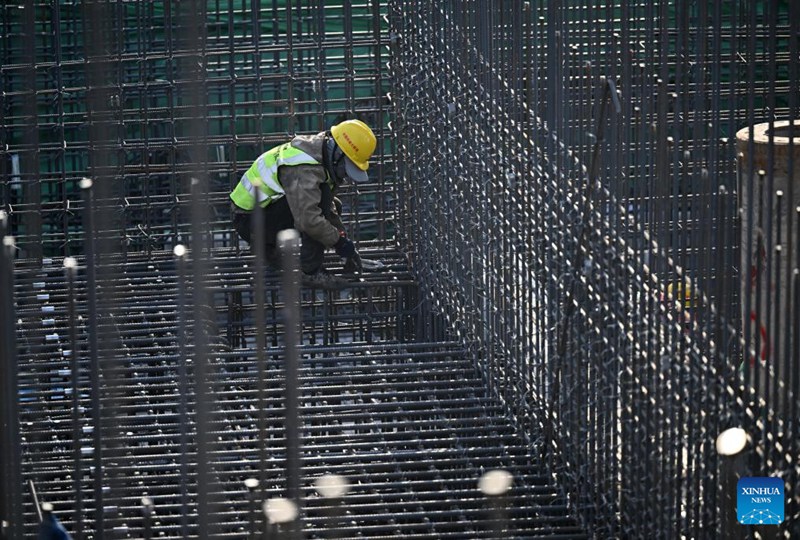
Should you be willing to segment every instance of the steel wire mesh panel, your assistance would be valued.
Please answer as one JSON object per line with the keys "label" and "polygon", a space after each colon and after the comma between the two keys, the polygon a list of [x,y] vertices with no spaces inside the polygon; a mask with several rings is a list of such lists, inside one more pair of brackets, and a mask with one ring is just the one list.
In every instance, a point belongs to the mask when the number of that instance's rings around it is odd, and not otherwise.
{"label": "steel wire mesh panel", "polygon": [[[384,241],[393,237],[391,214],[395,198],[387,164],[391,164],[390,141],[386,138],[385,23],[379,1],[324,3],[278,1],[238,2],[232,1],[79,3],[49,2],[4,3],[0,10],[1,101],[0,134],[3,150],[0,202],[7,212],[23,256],[77,254],[83,246],[79,179],[100,173],[109,176],[108,205],[115,210],[113,226],[124,251],[168,249],[189,236],[189,179],[193,170],[207,173],[216,245],[230,245],[227,195],[248,166],[260,154],[292,134],[318,132],[345,118],[357,117],[367,122],[378,136],[378,158],[373,165],[370,184],[343,197],[346,207],[357,209],[358,236]],[[91,10],[100,12],[92,29]],[[105,138],[91,132],[103,129]]]}
{"label": "steel wire mesh panel", "polygon": [[[18,441],[20,476],[31,481],[76,538],[116,538],[259,537],[266,529],[260,502],[284,493],[289,474],[284,386],[288,378],[285,361],[287,292],[272,275],[265,281],[266,298],[259,303],[251,267],[259,262],[229,250],[218,250],[205,264],[204,284],[212,299],[205,305],[197,304],[191,292],[198,285],[191,269],[198,263],[179,253],[129,254],[125,263],[108,254],[102,264],[92,264],[91,253],[64,268],[52,259],[17,266],[12,325],[4,318],[4,332],[17,335],[17,381],[22,439]],[[530,445],[484,385],[459,342],[415,340],[420,305],[399,257],[385,275],[367,277],[348,293],[303,293],[299,375],[302,418],[302,513],[304,537],[497,538],[495,522],[506,523],[509,537],[540,538],[553,534],[579,539],[588,536],[570,513],[554,480],[531,455]],[[480,472],[501,467],[513,474],[514,485],[501,506],[489,505],[475,485]],[[343,500],[321,498],[312,485],[322,474],[341,474],[352,484]],[[12,523],[25,523],[10,538],[34,535],[36,519],[33,497],[8,491],[22,506]],[[9,284],[10,249],[1,252],[2,284]],[[266,342],[259,345],[254,320],[262,310]],[[116,280],[96,278],[111,266]],[[105,292],[93,299],[93,283]],[[11,489],[22,482],[3,479]],[[282,538],[290,532],[271,530]]]}
{"label": "steel wire mesh panel", "polygon": [[[243,535],[249,500],[242,483],[251,459],[266,460],[264,438],[269,439],[274,485],[262,480],[259,498],[283,490],[286,455],[278,378],[265,390],[258,379],[280,364],[285,329],[280,314],[287,303],[272,276],[256,275],[271,284],[259,299],[252,269],[262,263],[241,250],[229,223],[229,192],[259,153],[297,133],[319,132],[348,117],[368,121],[379,139],[367,184],[342,194],[351,236],[386,264],[384,280],[368,280],[347,294],[305,294],[304,343],[315,349],[335,347],[334,358],[354,343],[399,342],[412,339],[416,289],[394,247],[394,193],[384,78],[386,58],[385,7],[378,2],[276,2],[25,2],[0,6],[0,86],[0,204],[2,208],[3,270],[16,258],[15,277],[3,281],[9,316],[3,319],[3,395],[20,410],[3,408],[3,426],[23,422],[14,434],[4,431],[2,452],[4,477],[2,506],[16,539],[34,531],[36,508],[30,493],[20,491],[21,478],[32,481],[77,537],[164,535]],[[271,337],[256,358],[257,312],[262,312]],[[143,514],[141,496],[155,504],[156,517]],[[188,246],[191,258],[173,257],[172,247]],[[65,277],[64,256],[76,256]],[[211,260],[227,260],[231,266],[219,270]],[[267,413],[252,412],[253,397]],[[331,389],[322,384],[313,402]],[[406,362],[401,352],[387,363]],[[350,411],[360,397],[339,408]]]}
{"label": "steel wire mesh panel", "polygon": [[[479,1],[391,2],[392,66],[398,173],[402,179],[403,235],[433,315],[443,317],[472,348],[474,360],[513,416],[546,448],[551,472],[564,480],[573,503],[598,537],[703,537],[731,530],[732,489],[713,443],[724,429],[738,425],[750,434],[754,454],[745,475],[782,477],[787,492],[787,519],[779,531],[787,537],[798,531],[797,459],[798,352],[794,255],[797,229],[792,188],[771,179],[787,175],[792,186],[791,125],[798,116],[798,6],[788,2],[491,2]],[[764,137],[764,158],[755,165],[753,143],[737,141],[737,130],[766,121],[773,135]],[[772,334],[782,336],[779,350],[774,347]],[[753,535],[755,530],[737,528],[737,534]]]}
{"label": "steel wire mesh panel", "polygon": [[[247,528],[251,499],[243,481],[251,477],[261,480],[260,497],[281,495],[286,477],[283,392],[284,368],[283,292],[274,279],[269,282],[266,321],[271,338],[267,343],[263,373],[257,369],[252,276],[240,257],[231,252],[218,255],[206,281],[214,299],[208,306],[193,306],[190,294],[193,284],[189,271],[192,263],[164,255],[156,257],[132,256],[114,285],[103,283],[102,287],[116,289],[115,305],[101,304],[96,328],[92,326],[87,295],[87,270],[79,266],[69,281],[63,269],[49,262],[18,277],[17,298],[20,417],[22,425],[22,473],[53,506],[69,530],[93,537],[101,534],[141,538],[146,522],[139,499],[146,495],[157,511],[149,526],[163,537],[199,536],[199,471],[206,466],[212,471],[207,490],[208,531],[239,538]],[[309,440],[304,451],[310,478],[334,470],[369,479],[369,467],[331,455],[363,431],[380,440],[376,426],[403,414],[389,406],[383,411],[365,412],[363,403],[385,399],[408,378],[416,376],[411,368],[418,364],[433,381],[445,376],[447,351],[437,352],[438,344],[401,345],[415,302],[403,305],[402,295],[411,296],[407,286],[394,287],[364,286],[355,305],[344,295],[304,295],[305,310],[302,337],[305,431]],[[204,426],[212,435],[205,460],[198,455],[200,389],[197,342],[201,332],[207,341],[208,416]],[[113,351],[103,350],[100,388],[91,379],[96,370],[88,353],[92,333],[104,336]],[[310,494],[311,533],[324,535],[330,525],[320,501]],[[35,522],[35,510],[29,496],[24,499],[29,533]],[[94,488],[96,466],[104,469],[100,503]],[[228,306],[230,294],[247,296],[235,311]],[[95,394],[105,412],[99,417],[93,413]],[[97,525],[96,505],[104,507],[104,523]],[[443,385],[442,400],[450,394],[449,385]]]}
{"label": "steel wire mesh panel", "polygon": [[[10,520],[9,539],[36,534],[38,502],[48,502],[73,538],[209,538],[300,537],[323,538],[494,538],[498,536],[587,538],[556,483],[537,460],[523,430],[513,424],[465,354],[463,344],[449,339],[441,321],[422,317],[417,283],[396,243],[394,166],[388,130],[386,5],[379,2],[206,2],[31,2],[2,6],[2,193],[0,270],[2,347],[0,351],[0,464],[0,518]],[[345,195],[350,232],[380,272],[364,272],[343,291],[292,293],[296,285],[283,274],[267,271],[258,248],[248,252],[230,239],[227,194],[256,154],[296,132],[314,132],[353,115],[374,127],[380,141],[369,184]],[[277,525],[261,504],[282,495],[298,505],[300,512],[289,524]],[[480,476],[499,467],[514,482],[489,497],[477,488]],[[350,481],[350,492],[330,498],[314,483],[332,472]],[[325,267],[341,273],[341,262],[329,256]]]}
{"label": "steel wire mesh panel", "polygon": [[[468,480],[489,467],[505,466],[518,480],[505,531],[523,537],[701,537],[730,534],[798,534],[799,274],[796,121],[800,115],[799,6],[790,2],[492,2],[488,0],[327,2],[194,0],[186,2],[27,2],[0,6],[0,205],[0,286],[4,291],[0,320],[3,391],[2,412],[3,486],[0,507],[12,520],[12,538],[34,532],[34,498],[16,491],[23,479],[35,481],[78,537],[241,536],[267,529],[253,526],[256,502],[280,492],[302,454],[304,514],[305,531],[314,536],[493,537],[505,532],[486,528],[486,509]],[[362,117],[376,130],[379,143],[370,183],[344,197],[355,239],[387,263],[384,275],[367,277],[347,292],[303,294],[299,377],[309,445],[300,453],[282,419],[288,414],[280,390],[287,327],[277,312],[291,303],[258,258],[242,253],[228,224],[228,193],[255,156],[294,133],[319,131],[346,117]],[[777,529],[742,528],[734,522],[731,479],[743,474],[784,479],[787,520]],[[343,472],[360,485],[346,521],[310,491],[308,478],[327,471]],[[750,436],[741,460],[720,455],[715,438],[733,426]],[[242,483],[247,476],[259,479],[256,492]]]}

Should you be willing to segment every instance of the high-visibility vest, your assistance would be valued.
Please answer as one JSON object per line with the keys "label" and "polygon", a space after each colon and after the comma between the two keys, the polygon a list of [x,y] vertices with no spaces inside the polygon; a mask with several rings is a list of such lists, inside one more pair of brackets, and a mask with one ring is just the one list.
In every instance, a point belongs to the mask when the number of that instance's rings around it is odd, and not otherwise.
{"label": "high-visibility vest", "polygon": [[306,153],[294,147],[289,143],[285,143],[266,152],[259,157],[244,174],[235,189],[230,195],[231,200],[240,208],[247,210],[253,210],[257,198],[261,206],[265,207],[284,196],[285,192],[278,179],[278,170],[280,166],[319,165],[319,162]]}

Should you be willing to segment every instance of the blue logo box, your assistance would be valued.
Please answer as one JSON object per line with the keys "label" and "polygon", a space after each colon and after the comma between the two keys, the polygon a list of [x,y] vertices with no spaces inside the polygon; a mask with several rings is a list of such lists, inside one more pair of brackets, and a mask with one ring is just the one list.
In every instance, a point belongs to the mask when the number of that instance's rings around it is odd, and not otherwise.
{"label": "blue logo box", "polygon": [[785,503],[784,484],[782,479],[773,477],[742,477],[737,484],[737,516],[739,524],[754,525],[778,525],[784,521]]}

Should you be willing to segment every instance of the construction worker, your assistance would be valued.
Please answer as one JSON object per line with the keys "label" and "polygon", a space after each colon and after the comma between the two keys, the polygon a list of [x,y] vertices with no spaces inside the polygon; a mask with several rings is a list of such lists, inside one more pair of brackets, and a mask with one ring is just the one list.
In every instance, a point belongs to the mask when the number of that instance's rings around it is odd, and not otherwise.
{"label": "construction worker", "polygon": [[302,282],[305,286],[334,289],[347,284],[345,279],[331,274],[322,267],[325,248],[334,248],[339,256],[350,261],[360,260],[353,243],[347,236],[340,217],[341,203],[334,195],[342,183],[348,180],[358,183],[367,182],[369,161],[376,147],[376,139],[371,129],[360,120],[347,120],[332,127],[330,131],[308,136],[301,135],[262,154],[245,173],[230,196],[233,203],[233,224],[240,237],[251,245],[252,226],[252,211],[258,202],[264,209],[264,233],[267,263],[278,270],[280,264],[276,246],[276,238],[279,231],[295,227],[301,234],[301,258]]}

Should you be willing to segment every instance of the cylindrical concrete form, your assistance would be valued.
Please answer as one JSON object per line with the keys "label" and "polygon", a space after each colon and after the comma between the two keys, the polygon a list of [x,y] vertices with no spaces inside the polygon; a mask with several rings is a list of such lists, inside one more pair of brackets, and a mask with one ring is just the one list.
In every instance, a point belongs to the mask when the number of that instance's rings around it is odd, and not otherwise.
{"label": "cylindrical concrete form", "polygon": [[743,331],[750,350],[745,351],[743,371],[747,382],[770,407],[785,418],[783,409],[792,373],[798,367],[793,365],[794,329],[798,327],[796,303],[800,262],[800,237],[800,120],[794,120],[792,139],[789,139],[790,121],[756,124],[753,129],[752,142],[749,128],[741,129],[737,134],[738,162],[738,183],[741,217],[741,302]]}

